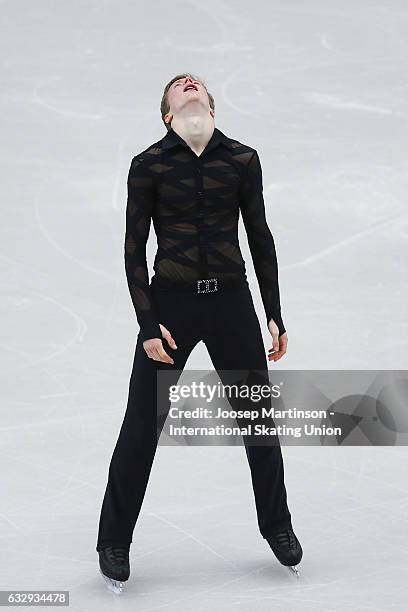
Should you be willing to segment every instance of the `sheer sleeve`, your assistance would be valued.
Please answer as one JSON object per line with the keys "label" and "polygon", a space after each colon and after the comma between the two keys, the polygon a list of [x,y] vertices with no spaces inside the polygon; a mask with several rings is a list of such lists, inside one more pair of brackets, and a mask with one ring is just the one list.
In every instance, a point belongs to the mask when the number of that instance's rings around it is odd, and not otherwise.
{"label": "sheer sleeve", "polygon": [[124,253],[125,267],[128,286],[138,322],[144,340],[152,338],[162,338],[156,312],[149,285],[148,271],[146,257],[146,244],[148,239],[154,202],[154,186],[152,176],[143,162],[143,156],[133,156],[128,174],[127,185],[126,226]]}
{"label": "sheer sleeve", "polygon": [[267,223],[264,204],[262,170],[258,154],[255,150],[248,164],[247,173],[240,190],[240,209],[248,238],[248,242],[253,262],[268,323],[273,318],[279,329],[279,336],[286,332],[281,314],[280,297],[278,278],[278,265],[274,240]]}

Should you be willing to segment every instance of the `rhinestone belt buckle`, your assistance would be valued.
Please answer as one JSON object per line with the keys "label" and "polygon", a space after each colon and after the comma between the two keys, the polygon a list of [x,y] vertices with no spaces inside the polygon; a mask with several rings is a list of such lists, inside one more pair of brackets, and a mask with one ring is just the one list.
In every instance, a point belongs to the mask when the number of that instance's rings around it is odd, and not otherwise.
{"label": "rhinestone belt buckle", "polygon": [[[217,285],[217,278],[212,278],[210,279],[201,279],[197,281],[197,293],[205,293],[214,292],[218,290]],[[214,282],[214,288],[210,289],[210,282]],[[205,283],[205,288],[201,289],[200,283]]]}

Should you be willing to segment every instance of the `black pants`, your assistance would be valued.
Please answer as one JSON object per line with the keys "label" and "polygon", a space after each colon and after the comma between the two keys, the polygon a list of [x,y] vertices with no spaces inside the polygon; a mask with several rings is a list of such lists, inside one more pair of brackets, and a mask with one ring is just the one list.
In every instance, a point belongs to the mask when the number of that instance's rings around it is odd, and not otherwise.
{"label": "black pants", "polygon": [[[179,348],[173,350],[163,338],[163,345],[166,351],[174,360],[174,365],[150,359],[143,348],[143,340],[140,331],[137,339],[132,372],[130,380],[127,408],[110,464],[107,484],[101,511],[96,551],[108,545],[129,547],[136,521],[140,512],[157,446],[157,369],[182,370],[193,348],[201,339],[205,344],[216,371],[253,369],[264,371],[267,383],[268,370],[265,350],[259,322],[254,306],[249,286],[245,285],[238,287],[229,287],[213,293],[185,293],[154,290],[154,296],[160,321],[172,334]],[[284,477],[284,469],[280,445],[250,445],[244,444],[250,468],[260,534],[264,537],[279,529],[291,526],[291,515],[288,508]],[[180,373],[171,384],[176,384]]]}

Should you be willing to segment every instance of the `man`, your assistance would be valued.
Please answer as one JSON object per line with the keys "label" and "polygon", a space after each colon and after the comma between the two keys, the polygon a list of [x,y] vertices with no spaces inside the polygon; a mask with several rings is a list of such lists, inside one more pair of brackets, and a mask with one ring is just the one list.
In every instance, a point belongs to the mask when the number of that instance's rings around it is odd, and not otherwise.
{"label": "man", "polygon": [[[246,277],[245,265],[238,242],[238,219],[241,212],[258,281],[272,343],[268,357],[270,361],[280,360],[287,350],[287,335],[281,315],[277,261],[274,242],[265,217],[260,159],[256,150],[228,137],[214,126],[215,107],[213,98],[202,81],[189,73],[175,76],[166,86],[161,105],[162,118],[168,131],[166,135],[133,158],[129,170],[125,246],[125,265],[128,285],[140,328],[129,387],[128,405],[109,468],[109,477],[102,506],[97,544],[102,574],[112,581],[126,581],[130,574],[128,554],[134,528],[141,507],[157,445],[157,403],[156,376],[158,370],[182,370],[194,346],[204,340],[216,371],[247,369],[268,371],[261,331]],[[259,529],[282,564],[292,567],[302,559],[302,549],[293,531],[286,496],[282,455],[279,444],[258,446],[245,443],[255,497]],[[158,247],[153,267],[155,273],[149,284],[145,249],[152,220],[157,235]]]}

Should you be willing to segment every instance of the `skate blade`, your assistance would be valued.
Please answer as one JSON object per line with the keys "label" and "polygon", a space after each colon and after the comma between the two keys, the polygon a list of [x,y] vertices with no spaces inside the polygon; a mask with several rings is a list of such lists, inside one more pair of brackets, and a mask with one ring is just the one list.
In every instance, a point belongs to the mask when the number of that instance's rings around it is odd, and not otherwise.
{"label": "skate blade", "polygon": [[107,584],[108,589],[116,594],[121,594],[123,591],[123,582],[118,580],[112,579],[107,576],[103,573],[101,569],[100,568],[100,572],[102,576]]}
{"label": "skate blade", "polygon": [[292,573],[293,573],[298,577],[300,577],[300,573],[298,568],[296,567],[298,566],[288,566]]}

